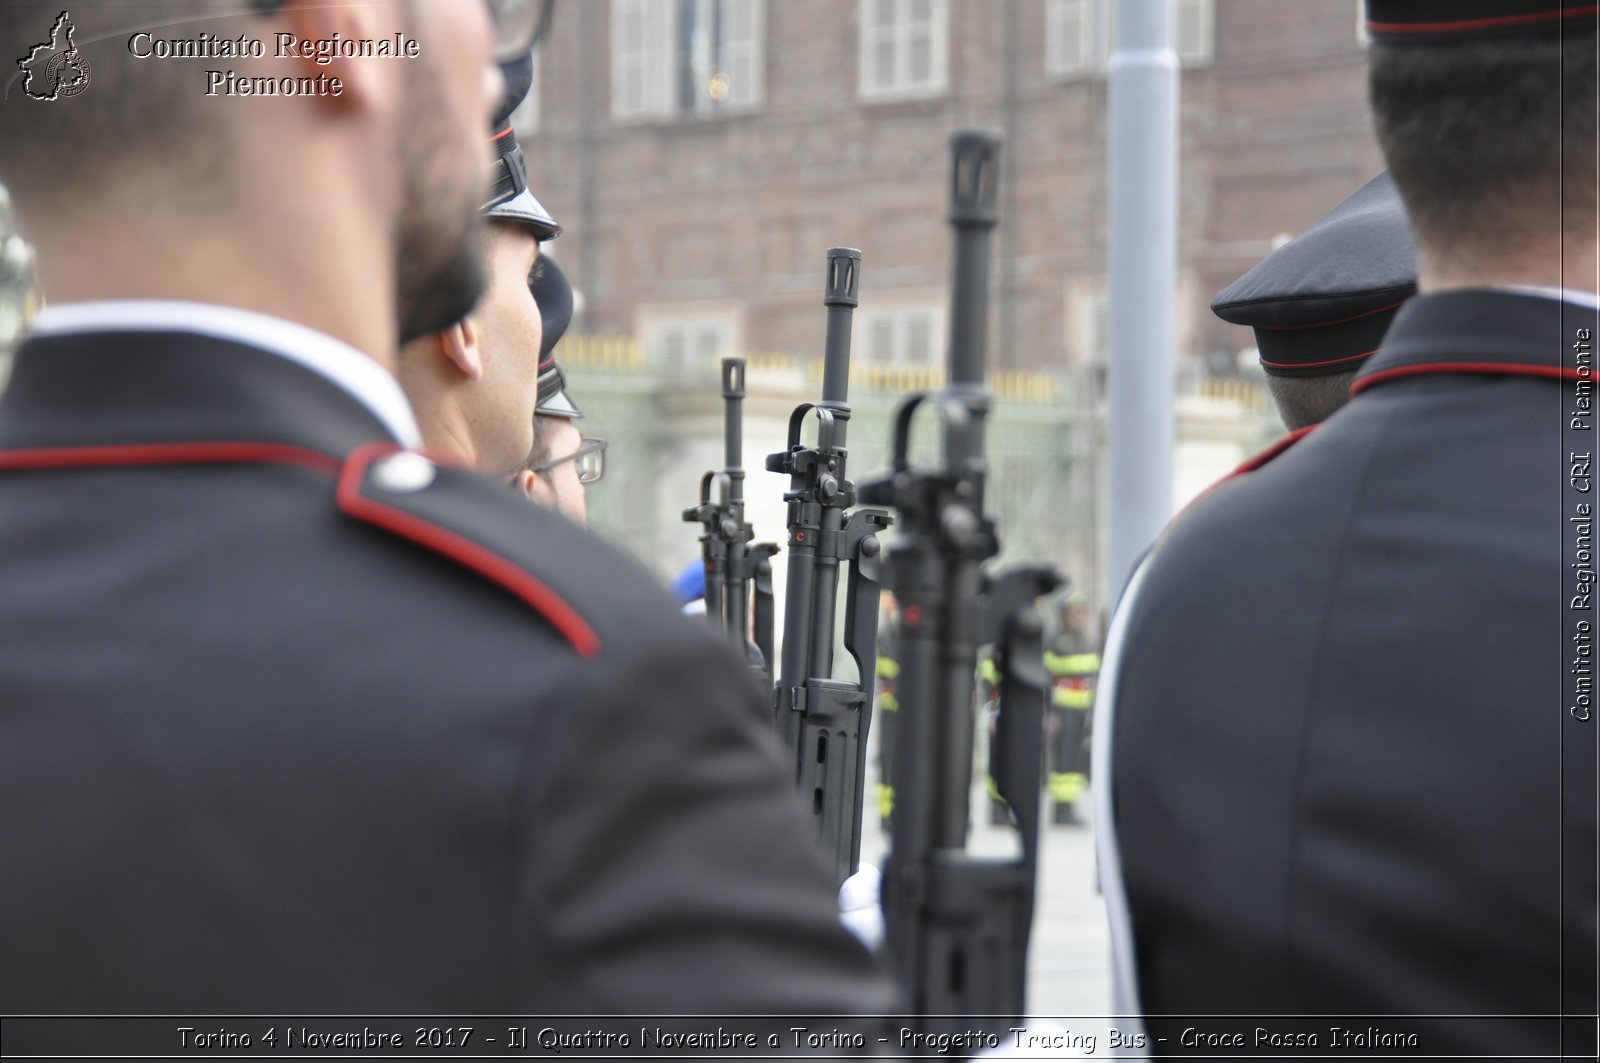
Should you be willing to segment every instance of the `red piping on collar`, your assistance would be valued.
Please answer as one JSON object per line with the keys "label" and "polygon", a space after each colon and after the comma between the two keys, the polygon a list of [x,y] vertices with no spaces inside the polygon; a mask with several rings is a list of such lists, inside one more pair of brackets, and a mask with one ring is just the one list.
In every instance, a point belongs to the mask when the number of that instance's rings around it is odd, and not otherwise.
{"label": "red piping on collar", "polygon": [[1369,33],[1439,33],[1463,32],[1522,24],[1529,24],[1559,19],[1593,14],[1600,11],[1600,4],[1579,8],[1562,8],[1550,11],[1491,17],[1472,20],[1398,23],[1391,23],[1368,20],[1367,25]]}
{"label": "red piping on collar", "polygon": [[368,523],[443,555],[503,587],[543,616],[581,657],[595,658],[602,647],[597,633],[567,601],[527,571],[490,550],[454,532],[361,493],[366,472],[374,461],[403,449],[387,442],[365,445],[351,454],[338,481],[337,499],[340,509],[355,519]]}
{"label": "red piping on collar", "polygon": [[1530,365],[1514,363],[1450,362],[1400,366],[1379,371],[1359,379],[1352,384],[1350,392],[1352,396],[1377,383],[1397,378],[1438,373],[1443,374],[1467,374],[1523,376],[1577,380],[1581,377],[1576,369],[1551,366]]}
{"label": "red piping on collar", "polygon": [[0,451],[0,470],[26,470],[164,465],[173,464],[280,464],[301,466],[336,475],[341,467],[338,459],[322,452],[286,444],[234,441],[85,446],[8,450]]}

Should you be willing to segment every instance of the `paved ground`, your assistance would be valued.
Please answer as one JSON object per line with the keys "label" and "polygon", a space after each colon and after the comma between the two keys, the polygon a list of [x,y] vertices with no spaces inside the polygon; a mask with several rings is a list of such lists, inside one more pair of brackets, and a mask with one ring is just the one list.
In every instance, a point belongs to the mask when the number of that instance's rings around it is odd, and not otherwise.
{"label": "paved ground", "polygon": [[[1038,900],[1030,954],[1029,1010],[1033,1016],[1066,1017],[1107,1015],[1110,1007],[1108,944],[1102,902],[1093,885],[1093,847],[1091,826],[1087,823],[1089,798],[1086,793],[1079,803],[1085,823],[1077,825],[1047,825],[1041,851]],[[974,788],[971,846],[977,852],[1005,853],[1015,844],[1009,829],[989,826],[984,794]],[[873,815],[863,830],[862,859],[880,865],[888,843]],[[869,771],[868,795],[876,782]]]}

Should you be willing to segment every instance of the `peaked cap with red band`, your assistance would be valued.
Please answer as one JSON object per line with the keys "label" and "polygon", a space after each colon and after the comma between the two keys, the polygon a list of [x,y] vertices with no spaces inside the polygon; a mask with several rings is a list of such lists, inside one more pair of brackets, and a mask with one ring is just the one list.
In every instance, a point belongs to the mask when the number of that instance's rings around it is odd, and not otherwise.
{"label": "peaked cap with red band", "polygon": [[1593,32],[1600,23],[1600,4],[1587,0],[1366,0],[1367,28],[1372,40],[1384,43],[1423,43],[1436,44],[1546,32]]}
{"label": "peaked cap with red band", "polygon": [[528,284],[540,311],[543,329],[537,380],[538,392],[536,411],[539,415],[576,419],[584,416],[566,393],[564,373],[555,360],[554,349],[570,323],[574,308],[574,295],[570,284],[556,259],[542,255]]}
{"label": "peaked cap with red band", "polygon": [[491,143],[495,152],[490,195],[482,210],[487,217],[524,224],[531,228],[540,242],[555,239],[563,229],[529,190],[525,159],[511,122],[511,116],[531,88],[533,76],[533,59],[531,54],[517,60],[500,64],[505,90],[493,121]]}
{"label": "peaked cap with red band", "polygon": [[1401,304],[1417,291],[1414,241],[1405,209],[1387,172],[1376,177],[1214,297],[1211,308],[1223,321],[1253,327],[1263,370],[1282,378],[1327,375],[1358,369],[1378,347]]}
{"label": "peaked cap with red band", "polygon": [[[496,133],[490,140],[496,152],[491,196],[483,211],[487,217],[528,225],[541,243],[558,237],[563,229],[529,190],[524,156],[509,118],[530,90],[534,74],[532,54],[516,61],[500,64],[505,90],[495,116]],[[554,259],[542,255],[528,284],[540,311],[542,330],[536,413],[574,419],[583,415],[565,394],[565,376],[554,360],[553,348],[569,326],[575,303],[570,283]]]}

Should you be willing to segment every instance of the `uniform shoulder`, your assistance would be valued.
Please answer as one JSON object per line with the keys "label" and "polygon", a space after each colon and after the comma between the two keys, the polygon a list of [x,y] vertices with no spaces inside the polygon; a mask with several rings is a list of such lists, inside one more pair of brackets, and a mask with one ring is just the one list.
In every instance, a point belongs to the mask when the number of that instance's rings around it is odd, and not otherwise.
{"label": "uniform shoulder", "polygon": [[446,558],[525,602],[581,657],[598,657],[608,642],[618,642],[642,621],[676,614],[665,591],[640,563],[559,515],[532,504],[510,490],[498,488],[468,470],[435,463],[421,454],[398,450],[392,445],[377,445],[354,451],[341,469],[337,491],[338,507],[349,517]]}

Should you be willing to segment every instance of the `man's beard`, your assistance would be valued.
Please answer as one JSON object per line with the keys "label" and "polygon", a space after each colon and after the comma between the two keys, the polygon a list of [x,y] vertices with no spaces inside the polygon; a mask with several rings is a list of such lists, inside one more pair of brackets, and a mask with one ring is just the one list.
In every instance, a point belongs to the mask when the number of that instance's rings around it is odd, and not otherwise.
{"label": "man's beard", "polygon": [[474,144],[464,151],[439,150],[459,137],[443,107],[424,88],[435,80],[420,71],[406,82],[408,120],[400,137],[397,162],[404,181],[398,232],[397,299],[401,344],[443,329],[466,318],[482,294],[486,283],[482,254],[483,226],[479,213],[486,190],[476,164],[466,180],[459,172],[470,159],[475,165],[481,145]]}

